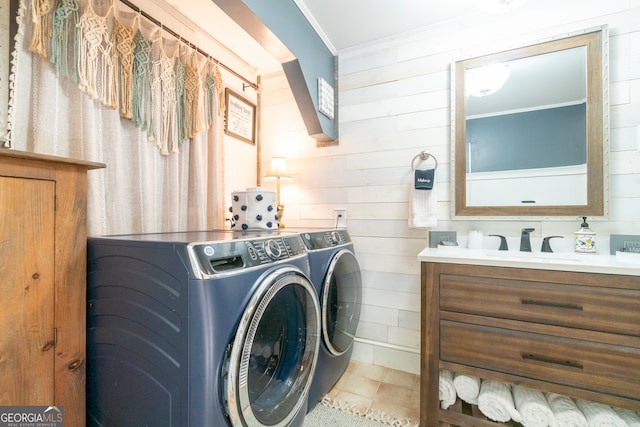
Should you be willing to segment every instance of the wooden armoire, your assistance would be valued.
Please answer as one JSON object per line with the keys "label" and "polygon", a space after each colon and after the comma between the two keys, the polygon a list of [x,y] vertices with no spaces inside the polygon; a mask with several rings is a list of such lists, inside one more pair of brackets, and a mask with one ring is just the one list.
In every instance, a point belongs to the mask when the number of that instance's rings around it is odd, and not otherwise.
{"label": "wooden armoire", "polygon": [[65,426],[85,426],[86,282],[86,252],[87,180],[88,170],[105,167],[104,164],[5,149],[0,149],[0,301],[2,305],[0,312],[0,406],[63,406]]}

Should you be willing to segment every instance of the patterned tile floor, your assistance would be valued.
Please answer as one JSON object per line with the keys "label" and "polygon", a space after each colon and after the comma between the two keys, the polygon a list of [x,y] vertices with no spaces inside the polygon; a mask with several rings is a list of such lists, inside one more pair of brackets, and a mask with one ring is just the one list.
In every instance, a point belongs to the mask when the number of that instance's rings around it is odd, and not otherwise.
{"label": "patterned tile floor", "polygon": [[402,419],[408,418],[416,424],[419,420],[420,385],[419,376],[401,371],[352,360],[340,380],[328,394],[330,398],[356,405],[361,412],[372,411],[381,411]]}

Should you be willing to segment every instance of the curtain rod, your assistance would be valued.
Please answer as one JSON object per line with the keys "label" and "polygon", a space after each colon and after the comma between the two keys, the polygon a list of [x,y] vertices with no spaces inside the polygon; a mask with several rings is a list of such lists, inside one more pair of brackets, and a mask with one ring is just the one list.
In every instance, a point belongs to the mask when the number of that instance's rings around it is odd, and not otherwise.
{"label": "curtain rod", "polygon": [[177,33],[164,25],[159,21],[132,3],[128,0],[118,0],[123,4],[127,6],[134,11],[140,14],[150,21],[158,26],[163,30],[184,42],[204,56],[208,58],[244,82],[243,89],[250,87],[257,91],[258,85],[243,76],[220,61],[185,39]]}

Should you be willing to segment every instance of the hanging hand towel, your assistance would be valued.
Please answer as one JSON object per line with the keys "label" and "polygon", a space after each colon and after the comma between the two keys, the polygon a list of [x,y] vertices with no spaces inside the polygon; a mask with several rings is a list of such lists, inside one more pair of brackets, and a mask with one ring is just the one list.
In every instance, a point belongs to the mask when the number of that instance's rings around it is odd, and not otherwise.
{"label": "hanging hand towel", "polygon": [[437,226],[437,197],[435,181],[435,168],[428,170],[414,170],[414,179],[410,186],[409,199],[409,216],[408,223],[410,228],[429,228]]}

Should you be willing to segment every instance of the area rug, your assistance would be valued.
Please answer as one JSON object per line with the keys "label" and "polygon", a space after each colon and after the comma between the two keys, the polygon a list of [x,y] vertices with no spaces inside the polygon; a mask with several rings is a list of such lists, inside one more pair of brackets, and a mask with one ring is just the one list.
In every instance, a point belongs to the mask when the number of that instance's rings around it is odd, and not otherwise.
{"label": "area rug", "polygon": [[408,419],[399,419],[383,412],[367,410],[363,412],[355,405],[326,397],[305,417],[304,427],[324,427],[328,426],[337,427],[384,427],[388,426],[401,427],[417,427],[419,424]]}

